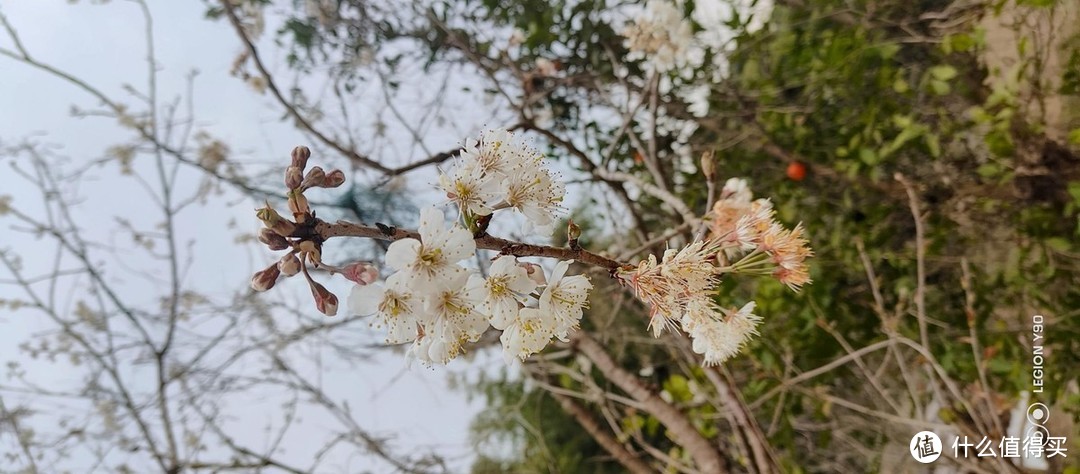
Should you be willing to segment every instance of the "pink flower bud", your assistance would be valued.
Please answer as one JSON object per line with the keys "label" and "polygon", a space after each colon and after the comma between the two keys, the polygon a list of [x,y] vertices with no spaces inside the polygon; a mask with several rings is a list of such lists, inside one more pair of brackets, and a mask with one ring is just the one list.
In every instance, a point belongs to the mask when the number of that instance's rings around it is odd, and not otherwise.
{"label": "pink flower bud", "polygon": [[528,277],[539,286],[546,285],[546,277],[541,266],[534,263],[522,262],[518,262],[518,265],[526,270]]}
{"label": "pink flower bud", "polygon": [[285,250],[290,247],[288,240],[284,237],[278,234],[271,229],[267,228],[262,228],[257,239],[262,243],[268,246],[270,250],[275,251]]}
{"label": "pink flower bud", "polygon": [[345,173],[341,170],[333,170],[329,173],[327,173],[323,181],[322,186],[324,188],[335,188],[341,186],[346,180]]}
{"label": "pink flower bud", "polygon": [[275,264],[254,274],[251,280],[251,288],[259,292],[267,291],[275,285],[277,279],[280,274],[277,264]]}
{"label": "pink flower bud", "polygon": [[336,296],[320,284],[309,279],[309,284],[318,310],[322,313],[328,316],[332,316],[336,315],[338,304],[338,300]]}
{"label": "pink flower bud", "polygon": [[289,253],[277,262],[277,266],[283,276],[290,277],[300,272],[301,268],[301,263],[298,257],[293,253]]}
{"label": "pink flower bud", "polygon": [[365,262],[357,262],[345,266],[342,270],[343,275],[349,280],[363,286],[373,283],[377,280],[379,273],[377,268],[369,263]]}
{"label": "pink flower bud", "polygon": [[307,174],[302,181],[301,188],[306,189],[314,187],[321,186],[326,176],[325,173],[321,167],[316,166],[307,172]]}
{"label": "pink flower bud", "polygon": [[293,148],[291,156],[292,160],[291,165],[298,167],[301,171],[305,168],[310,155],[310,148],[303,146]]}
{"label": "pink flower bud", "polygon": [[300,167],[294,166],[289,166],[286,170],[284,179],[286,187],[291,190],[299,188],[303,180],[303,173]]}

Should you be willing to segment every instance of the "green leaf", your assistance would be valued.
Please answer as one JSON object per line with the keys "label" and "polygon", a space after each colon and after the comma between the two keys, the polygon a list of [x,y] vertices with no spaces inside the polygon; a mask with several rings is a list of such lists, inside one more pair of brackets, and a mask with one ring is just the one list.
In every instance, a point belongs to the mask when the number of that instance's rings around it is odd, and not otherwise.
{"label": "green leaf", "polygon": [[948,81],[956,77],[958,73],[955,67],[948,65],[938,65],[930,68],[930,73],[933,78],[942,81]]}
{"label": "green leaf", "polygon": [[1080,127],[1069,132],[1067,140],[1072,144],[1075,145],[1080,145]]}
{"label": "green leaf", "polygon": [[878,157],[874,150],[864,147],[859,149],[859,157],[862,162],[870,166],[874,166],[879,162]]}
{"label": "green leaf", "polygon": [[937,134],[929,133],[925,135],[924,139],[928,149],[932,157],[937,158],[941,157],[941,147],[939,138]]}
{"label": "green leaf", "polygon": [[933,79],[930,83],[931,90],[937,95],[944,95],[948,94],[952,90],[947,82],[941,80]]}

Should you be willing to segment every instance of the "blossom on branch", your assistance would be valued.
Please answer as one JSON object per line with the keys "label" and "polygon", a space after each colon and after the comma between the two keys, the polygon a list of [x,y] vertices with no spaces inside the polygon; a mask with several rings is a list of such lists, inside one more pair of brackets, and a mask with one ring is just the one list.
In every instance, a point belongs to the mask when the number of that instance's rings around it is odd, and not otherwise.
{"label": "blossom on branch", "polygon": [[409,287],[420,292],[432,290],[439,282],[458,275],[464,275],[465,269],[456,263],[473,255],[476,248],[474,240],[468,231],[455,224],[447,229],[442,213],[435,208],[422,209],[419,228],[420,240],[408,238],[396,241],[388,247],[385,258],[386,263],[394,269],[407,272]]}
{"label": "blossom on branch", "polygon": [[687,63],[690,46],[694,39],[690,23],[685,19],[675,4],[665,0],[649,0],[644,9],[622,32],[625,45],[630,51],[626,60],[634,61],[647,58],[650,69],[663,73],[681,67]]}

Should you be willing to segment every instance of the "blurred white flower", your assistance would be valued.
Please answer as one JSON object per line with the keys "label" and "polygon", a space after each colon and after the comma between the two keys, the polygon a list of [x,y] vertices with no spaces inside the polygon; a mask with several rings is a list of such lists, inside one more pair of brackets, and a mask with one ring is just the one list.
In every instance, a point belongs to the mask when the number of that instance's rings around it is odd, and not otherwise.
{"label": "blurred white flower", "polygon": [[439,179],[440,187],[457,206],[461,212],[479,216],[488,215],[492,213],[491,205],[499,199],[499,184],[497,180],[483,173],[476,162],[466,162],[462,161],[448,174],[440,174]]}
{"label": "blurred white flower", "polygon": [[432,291],[438,282],[447,280],[457,275],[465,276],[465,269],[456,263],[475,254],[475,242],[470,232],[455,224],[446,229],[443,214],[437,208],[428,208],[421,211],[419,230],[421,240],[411,239],[398,240],[389,246],[385,258],[386,264],[393,268],[407,273],[407,284],[409,288],[421,293]]}
{"label": "blurred white flower", "polygon": [[395,344],[413,341],[417,338],[418,313],[421,303],[406,286],[405,281],[407,274],[399,272],[387,278],[385,286],[379,284],[357,285],[352,288],[347,303],[351,314],[360,315],[374,315],[375,321],[372,325],[376,327],[386,326],[387,330],[386,343]]}
{"label": "blurred white flower", "polygon": [[749,302],[736,312],[726,311],[726,320],[700,316],[684,321],[684,325],[693,341],[692,346],[694,353],[704,354],[704,365],[709,366],[719,364],[738,353],[746,342],[753,336],[757,335],[756,326],[762,319],[752,313],[755,306],[755,302]]}
{"label": "blurred white flower", "polygon": [[427,353],[428,361],[444,364],[464,351],[464,344],[477,341],[489,325],[487,318],[477,310],[483,301],[483,293],[466,285],[468,277],[465,273],[459,273],[437,281],[435,291],[425,297],[425,312],[420,317],[424,332],[424,338],[430,338],[432,342]]}
{"label": "blurred white flower", "polygon": [[565,276],[566,272],[572,260],[559,262],[554,269],[542,294],[539,301],[539,309],[545,316],[553,318],[555,323],[554,336],[566,342],[568,332],[577,328],[583,313],[583,309],[587,306],[588,294],[592,287],[591,283],[585,275]]}
{"label": "blurred white flower", "polygon": [[544,318],[544,313],[535,308],[523,308],[504,330],[500,338],[504,348],[504,360],[508,365],[515,358],[523,360],[530,355],[541,351],[550,341],[556,330],[553,318]]}
{"label": "blurred white flower", "polygon": [[480,310],[487,315],[492,326],[500,330],[504,329],[516,319],[521,304],[525,302],[528,294],[532,292],[537,286],[535,282],[529,278],[527,270],[517,264],[516,258],[511,256],[501,256],[495,260],[489,269],[489,274],[487,279],[475,274],[471,276],[468,283],[469,290],[480,294],[482,299]]}
{"label": "blurred white flower", "polygon": [[538,156],[526,162],[518,171],[503,180],[503,187],[505,194],[505,203],[525,216],[531,225],[538,229],[549,229],[553,227],[557,211],[561,208],[561,203],[565,193],[565,186],[560,182],[554,180],[550,173],[542,164],[542,157]]}
{"label": "blurred white flower", "polygon": [[663,0],[649,0],[644,9],[622,32],[626,46],[630,51],[627,60],[647,59],[650,68],[661,73],[667,72],[686,64],[688,49],[694,39],[690,23],[683,18],[682,13],[673,3]]}

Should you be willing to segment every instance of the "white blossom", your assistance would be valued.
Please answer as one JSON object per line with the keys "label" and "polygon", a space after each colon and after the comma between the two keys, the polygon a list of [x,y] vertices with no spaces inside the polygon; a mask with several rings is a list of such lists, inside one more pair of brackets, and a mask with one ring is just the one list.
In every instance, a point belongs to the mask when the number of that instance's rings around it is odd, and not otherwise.
{"label": "white blossom", "polygon": [[422,303],[405,284],[407,274],[398,272],[388,277],[384,286],[379,284],[357,285],[353,287],[348,298],[348,307],[352,314],[361,315],[374,315],[376,321],[373,325],[377,327],[385,326],[387,330],[386,343],[395,344],[413,341],[417,338],[418,313],[421,309]]}
{"label": "white blossom", "polygon": [[508,364],[515,358],[523,360],[530,355],[541,351],[548,344],[555,333],[556,329],[553,318],[546,318],[541,310],[534,308],[522,308],[511,323],[505,327],[500,338],[504,348],[504,360]]}
{"label": "white blossom", "polygon": [[455,224],[449,228],[446,227],[442,213],[437,208],[428,208],[421,211],[419,230],[421,240],[411,239],[403,239],[390,244],[385,257],[386,264],[408,274],[408,286],[416,292],[431,291],[439,281],[465,274],[465,269],[456,263],[475,254],[475,242],[471,234],[463,228]]}
{"label": "white blossom", "polygon": [[592,288],[592,284],[585,275],[565,276],[566,272],[573,260],[559,262],[554,269],[542,294],[539,301],[539,310],[555,320],[555,336],[566,342],[567,334],[570,330],[576,329],[583,314],[583,310],[587,305],[588,293]]}
{"label": "white blossom", "polygon": [[673,3],[663,0],[649,0],[644,9],[621,33],[625,38],[625,45],[630,51],[628,60],[648,59],[650,68],[661,73],[670,71],[686,64],[688,57],[688,51],[694,38],[690,23],[682,17],[682,13]]}
{"label": "white blossom", "polygon": [[425,297],[425,310],[420,319],[423,327],[423,339],[431,339],[427,349],[426,358],[420,356],[421,360],[445,364],[462,352],[466,343],[477,341],[489,325],[486,317],[478,311],[484,295],[467,285],[468,275],[461,273],[436,281],[436,289]]}
{"label": "white blossom", "polygon": [[755,302],[749,302],[736,312],[724,311],[727,315],[726,319],[699,316],[694,318],[688,314],[684,321],[684,325],[693,341],[692,346],[694,352],[704,355],[704,365],[708,366],[719,364],[738,353],[746,342],[753,336],[757,334],[756,327],[761,318],[751,313],[755,307]]}
{"label": "white blossom", "polygon": [[493,211],[490,206],[499,201],[499,182],[489,175],[485,175],[476,163],[470,163],[462,161],[448,174],[440,174],[440,187],[457,206],[461,212],[480,216],[489,215]]}
{"label": "white blossom", "polygon": [[480,309],[488,317],[492,326],[500,330],[504,329],[514,321],[522,304],[526,302],[527,295],[533,291],[537,285],[529,276],[527,270],[517,264],[516,258],[509,256],[501,256],[490,266],[487,279],[475,274],[471,276],[468,283],[469,289],[481,295],[482,301]]}
{"label": "white blossom", "polygon": [[561,203],[565,193],[565,186],[560,182],[554,179],[550,172],[542,165],[542,157],[537,156],[528,160],[524,160],[522,165],[517,172],[505,178],[502,184],[506,205],[518,211],[526,217],[531,225],[539,231],[550,231],[555,221],[556,213],[561,207]]}

